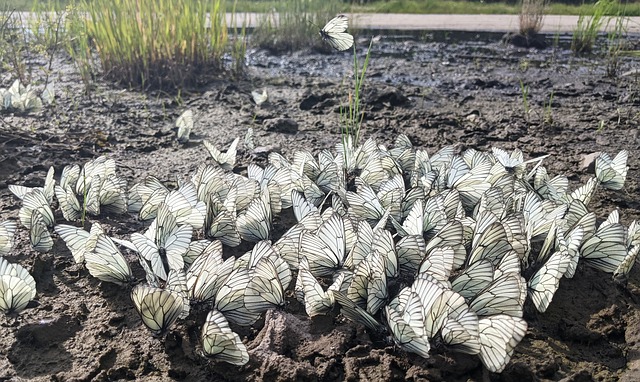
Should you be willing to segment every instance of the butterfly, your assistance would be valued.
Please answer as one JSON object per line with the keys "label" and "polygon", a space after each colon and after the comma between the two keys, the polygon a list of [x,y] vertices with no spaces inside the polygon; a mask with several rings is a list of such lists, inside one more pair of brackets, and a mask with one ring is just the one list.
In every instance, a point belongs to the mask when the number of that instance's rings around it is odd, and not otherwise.
{"label": "butterfly", "polygon": [[17,222],[10,220],[6,220],[0,223],[0,256],[4,256],[9,253],[12,247],[13,243],[13,239],[15,232],[17,228]]}
{"label": "butterfly", "polygon": [[[408,321],[417,317],[422,317],[424,309],[419,299],[410,288],[405,288],[390,304],[386,306],[384,311],[388,327],[396,344],[407,351],[415,353],[425,358],[429,358],[430,343],[427,337],[416,333],[413,326]],[[418,319],[418,325],[422,324],[422,320]]]}
{"label": "butterfly", "polygon": [[86,266],[90,274],[100,280],[107,282],[112,282],[121,285],[128,285],[132,282],[134,278],[128,263],[111,238],[103,233],[98,233],[95,237],[95,247],[89,246],[90,251],[85,250],[84,256]]}
{"label": "butterfly", "polygon": [[234,266],[235,258],[231,257],[225,261],[222,257],[222,243],[216,240],[211,242],[197,258],[193,262],[186,272],[187,286],[190,298],[197,302],[207,301],[215,296],[233,270]]}
{"label": "butterfly", "polygon": [[43,190],[35,188],[24,195],[23,204],[19,212],[20,221],[23,226],[30,228],[32,224],[32,216],[34,211],[38,211],[42,217],[46,226],[53,226],[55,219],[52,211],[47,201],[47,199]]}
{"label": "butterfly", "polygon": [[595,167],[596,176],[601,185],[605,188],[613,190],[619,190],[623,188],[626,179],[628,168],[627,164],[628,154],[628,150],[621,150],[612,160],[607,153],[602,153],[596,158]]}
{"label": "butterfly", "polygon": [[193,117],[193,113],[191,109],[188,109],[182,113],[177,119],[175,124],[178,129],[177,134],[177,140],[181,143],[185,143],[189,141],[189,137],[194,124]]}
{"label": "butterfly", "polygon": [[139,284],[132,289],[131,296],[135,308],[145,325],[156,335],[163,335],[168,329],[181,315],[184,309],[184,302],[182,296],[177,292],[169,289],[165,289]]}
{"label": "butterfly", "polygon": [[30,241],[32,248],[39,252],[44,253],[49,252],[53,246],[53,241],[51,237],[50,233],[42,215],[38,209],[33,210],[31,220],[31,226],[29,232]]}
{"label": "butterfly", "polygon": [[53,166],[51,166],[48,171],[46,176],[45,181],[44,187],[37,187],[33,188],[17,185],[8,185],[8,189],[17,197],[22,200],[26,194],[35,189],[41,190],[44,194],[48,204],[49,204],[53,201],[55,181],[54,176],[55,171]]}
{"label": "butterfly", "polygon": [[188,224],[178,226],[175,216],[174,216],[167,205],[163,203],[159,207],[157,216],[144,234],[134,233],[131,236],[131,241],[137,250],[143,258],[151,263],[152,270],[157,276],[163,280],[167,279],[168,274],[171,269],[182,269],[184,265],[183,255],[187,253],[194,229]]}
{"label": "butterfly", "polygon": [[352,35],[346,32],[348,25],[348,19],[346,15],[338,15],[327,23],[319,32],[323,40],[335,49],[339,51],[343,51],[351,48],[354,42],[354,39]]}
{"label": "butterfly", "polygon": [[264,103],[268,100],[268,96],[266,88],[265,88],[260,92],[256,90],[251,91],[251,93],[253,100],[257,106],[259,106]]}
{"label": "butterfly", "polygon": [[249,360],[249,355],[245,346],[238,335],[230,329],[228,322],[222,313],[216,310],[212,310],[208,314],[204,323],[201,336],[203,352],[203,356],[214,358],[235,365],[245,365]]}
{"label": "butterfly", "polygon": [[211,156],[214,162],[224,170],[231,171],[235,165],[237,152],[237,146],[239,142],[239,138],[235,138],[225,153],[223,153],[216,148],[213,144],[208,141],[204,140],[203,143]]}
{"label": "butterfly", "polygon": [[12,264],[2,257],[0,257],[0,310],[6,314],[13,313],[18,313],[26,308],[30,300],[34,299],[36,292],[36,284],[34,279],[25,268],[18,264]]}
{"label": "butterfly", "polygon": [[510,360],[515,348],[525,335],[527,330],[527,324],[524,319],[502,314],[484,317],[479,320],[479,331],[480,349],[479,356],[483,364],[490,372],[497,373],[502,372]]}

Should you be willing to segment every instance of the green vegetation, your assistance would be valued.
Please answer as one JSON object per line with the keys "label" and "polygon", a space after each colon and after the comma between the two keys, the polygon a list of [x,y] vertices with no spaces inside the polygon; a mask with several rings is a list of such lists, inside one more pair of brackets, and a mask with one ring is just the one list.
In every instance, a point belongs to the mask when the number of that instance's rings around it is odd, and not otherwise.
{"label": "green vegetation", "polygon": [[613,28],[607,35],[607,75],[610,77],[615,77],[618,73],[620,57],[623,55],[628,43],[626,39],[628,19],[623,14],[616,17],[612,17],[609,21],[614,23]]}
{"label": "green vegetation", "polygon": [[324,2],[301,0],[288,0],[275,3],[271,8],[260,16],[258,24],[253,37],[253,43],[258,46],[273,51],[292,51],[304,47],[315,47],[320,48],[322,42],[318,37],[318,32],[326,22],[342,11],[339,7],[341,3],[332,0]]}
{"label": "green vegetation", "polygon": [[[364,12],[432,14],[519,14],[521,8],[518,2],[486,2],[467,0],[396,0],[392,1],[378,0],[361,5],[353,3],[350,10],[354,12]],[[238,12],[270,12],[275,8],[281,6],[282,2],[274,0],[226,0],[226,8],[230,10],[235,3]],[[592,2],[585,2],[581,5],[562,4],[555,1],[548,5],[546,13],[556,15],[577,15],[587,13],[591,6]],[[619,4],[611,10],[611,15],[615,15],[625,8],[627,16],[640,16],[640,2]],[[24,11],[32,9],[35,0],[0,0],[0,4],[6,4],[11,9]],[[58,9],[64,9],[67,5],[72,4],[74,0],[57,0]],[[91,2],[101,2],[98,0],[87,0]],[[340,2],[343,6],[347,2]]]}
{"label": "green vegetation", "polygon": [[98,53],[103,72],[111,79],[128,86],[138,86],[165,89],[175,89],[196,84],[205,76],[218,73],[222,65],[222,56],[227,46],[227,30],[223,6],[221,0],[206,0],[195,2],[181,2],[169,0],[108,0],[84,3],[88,16],[86,24],[87,33],[92,39]]}
{"label": "green vegetation", "polygon": [[616,0],[599,0],[586,12],[580,14],[576,29],[574,30],[571,47],[574,52],[579,53],[584,53],[591,52],[597,36],[603,25],[607,23],[609,19],[607,16],[612,14],[614,7],[617,3]]}
{"label": "green vegetation", "polygon": [[340,116],[341,132],[343,139],[343,144],[346,144],[346,137],[351,137],[354,145],[358,144],[361,134],[362,123],[364,116],[364,111],[362,107],[362,93],[365,77],[369,62],[373,40],[370,41],[362,67],[359,63],[355,43],[353,47],[353,66],[354,70],[353,79],[353,89],[349,89],[348,94],[348,101],[346,106],[340,106]]}

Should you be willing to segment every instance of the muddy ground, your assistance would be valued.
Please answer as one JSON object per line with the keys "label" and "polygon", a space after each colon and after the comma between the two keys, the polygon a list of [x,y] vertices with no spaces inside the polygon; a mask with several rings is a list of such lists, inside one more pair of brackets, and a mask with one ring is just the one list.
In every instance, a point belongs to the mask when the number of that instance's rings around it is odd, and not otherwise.
{"label": "muddy ground", "polygon": [[[551,174],[566,174],[574,185],[587,180],[594,170],[582,166],[583,155],[599,151],[630,150],[628,181],[622,192],[600,190],[591,205],[601,219],[618,207],[624,225],[640,217],[639,159],[640,79],[636,75],[606,77],[607,59],[600,55],[576,58],[563,45],[541,51],[519,49],[501,44],[497,35],[466,34],[463,40],[444,34],[452,39],[434,42],[431,35],[403,38],[384,38],[374,43],[363,99],[367,109],[363,133],[389,145],[397,134],[406,133],[414,144],[433,152],[445,145],[456,145],[459,149],[520,148],[527,158],[551,153],[545,164]],[[174,327],[164,340],[153,338],[135,313],[125,289],[99,282],[74,262],[64,244],[58,239],[51,254],[39,255],[30,249],[26,232],[21,230],[9,260],[27,266],[37,281],[37,298],[19,317],[0,317],[0,380],[104,381],[109,380],[331,380],[402,380],[465,381],[486,379],[478,358],[443,351],[426,360],[370,337],[363,328],[339,318],[309,321],[300,305],[292,301],[285,311],[271,312],[253,328],[236,328],[250,350],[251,361],[242,367],[207,361],[197,355],[199,329],[205,313],[194,314]],[[19,202],[7,191],[7,184],[41,185],[48,166],[54,165],[58,174],[64,165],[84,162],[105,153],[117,160],[120,172],[133,182],[151,174],[172,185],[177,177],[190,174],[209,157],[202,144],[178,145],[172,124],[187,106],[196,112],[195,139],[208,139],[222,148],[252,127],[260,150],[251,154],[241,150],[237,172],[252,160],[264,163],[267,151],[276,150],[287,156],[300,147],[315,151],[335,145],[340,137],[338,133],[339,105],[346,102],[353,58],[345,53],[320,54],[309,50],[280,56],[250,49],[245,77],[237,81],[219,80],[180,99],[153,93],[146,96],[99,81],[91,97],[84,96],[80,79],[67,59],[59,58],[56,69],[57,103],[34,116],[1,115],[0,129],[0,220],[17,217]],[[529,330],[505,372],[489,379],[520,382],[540,380],[605,381],[640,380],[640,269],[633,269],[627,288],[616,285],[608,275],[582,266],[573,279],[565,279],[546,314],[528,313]],[[123,237],[144,227],[134,217],[100,216],[111,235]],[[264,87],[268,90],[270,102],[260,108],[251,103],[250,90]],[[640,66],[640,59],[620,58],[618,75]],[[521,83],[528,88],[528,113],[523,102]],[[10,86],[11,76],[4,72],[0,78],[3,87]]]}

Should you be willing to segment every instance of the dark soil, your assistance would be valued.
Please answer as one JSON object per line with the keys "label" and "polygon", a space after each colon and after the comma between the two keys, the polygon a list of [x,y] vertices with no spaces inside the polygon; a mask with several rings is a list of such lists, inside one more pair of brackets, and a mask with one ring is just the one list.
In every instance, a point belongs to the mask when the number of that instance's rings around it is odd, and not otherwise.
{"label": "dark soil", "polygon": [[[565,174],[576,186],[594,173],[583,165],[583,156],[602,150],[614,155],[623,148],[630,151],[626,188],[618,192],[600,190],[590,205],[601,219],[617,207],[624,225],[640,217],[639,158],[640,78],[631,76],[606,77],[608,59],[600,55],[577,58],[564,49],[526,50],[500,44],[498,37],[439,42],[386,38],[374,43],[363,99],[367,110],[362,134],[390,145],[397,134],[406,133],[414,144],[433,152],[446,145],[487,150],[494,146],[509,150],[520,148],[527,158],[551,154],[544,164],[552,175]],[[426,360],[373,338],[361,327],[340,318],[309,321],[300,305],[293,302],[283,311],[270,312],[254,328],[236,328],[249,349],[251,360],[243,368],[204,360],[196,352],[203,315],[194,314],[174,327],[165,339],[154,338],[141,322],[124,289],[92,279],[86,270],[76,264],[60,239],[50,253],[42,255],[30,250],[27,233],[22,229],[8,261],[22,263],[37,280],[37,299],[18,317],[0,316],[0,380],[104,381],[109,380],[328,380],[401,380],[466,381],[487,378],[477,357],[445,352]],[[253,153],[240,152],[238,172],[252,160],[263,164],[269,150],[289,155],[298,149],[321,150],[339,143],[339,106],[347,101],[353,58],[347,53],[318,54],[307,51],[277,57],[262,51],[250,51],[245,78],[235,81],[221,79],[198,91],[176,97],[127,91],[99,81],[90,98],[84,95],[80,79],[69,62],[61,58],[56,66],[57,103],[34,116],[0,115],[0,220],[16,218],[20,204],[7,190],[7,184],[41,185],[48,167],[54,165],[58,175],[65,164],[82,163],[105,153],[116,159],[120,172],[132,183],[152,174],[171,185],[209,159],[204,146],[196,142],[183,147],[175,141],[174,119],[187,107],[196,113],[195,136],[224,147],[251,127],[255,130],[257,150]],[[546,314],[528,313],[529,331],[504,372],[489,379],[520,382],[542,380],[587,381],[640,380],[640,272],[636,266],[626,287],[617,286],[609,275],[581,266],[573,279],[562,279],[559,290]],[[104,216],[99,218],[111,235],[122,237],[143,228],[133,216]],[[269,91],[269,103],[257,108],[251,101],[250,91],[264,87]],[[618,75],[638,67],[640,59],[619,58]],[[6,72],[0,78],[1,86],[9,87],[11,78]],[[527,107],[523,101],[523,88],[528,89]]]}

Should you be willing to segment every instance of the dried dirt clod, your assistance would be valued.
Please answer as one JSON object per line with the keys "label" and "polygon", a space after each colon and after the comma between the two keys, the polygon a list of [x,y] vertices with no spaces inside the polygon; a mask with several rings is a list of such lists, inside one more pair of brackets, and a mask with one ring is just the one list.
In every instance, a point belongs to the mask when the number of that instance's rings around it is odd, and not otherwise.
{"label": "dried dirt clod", "polygon": [[287,134],[296,134],[298,131],[298,123],[294,120],[290,118],[276,118],[274,119],[269,119],[264,121],[264,125],[267,131],[271,132],[275,132]]}

